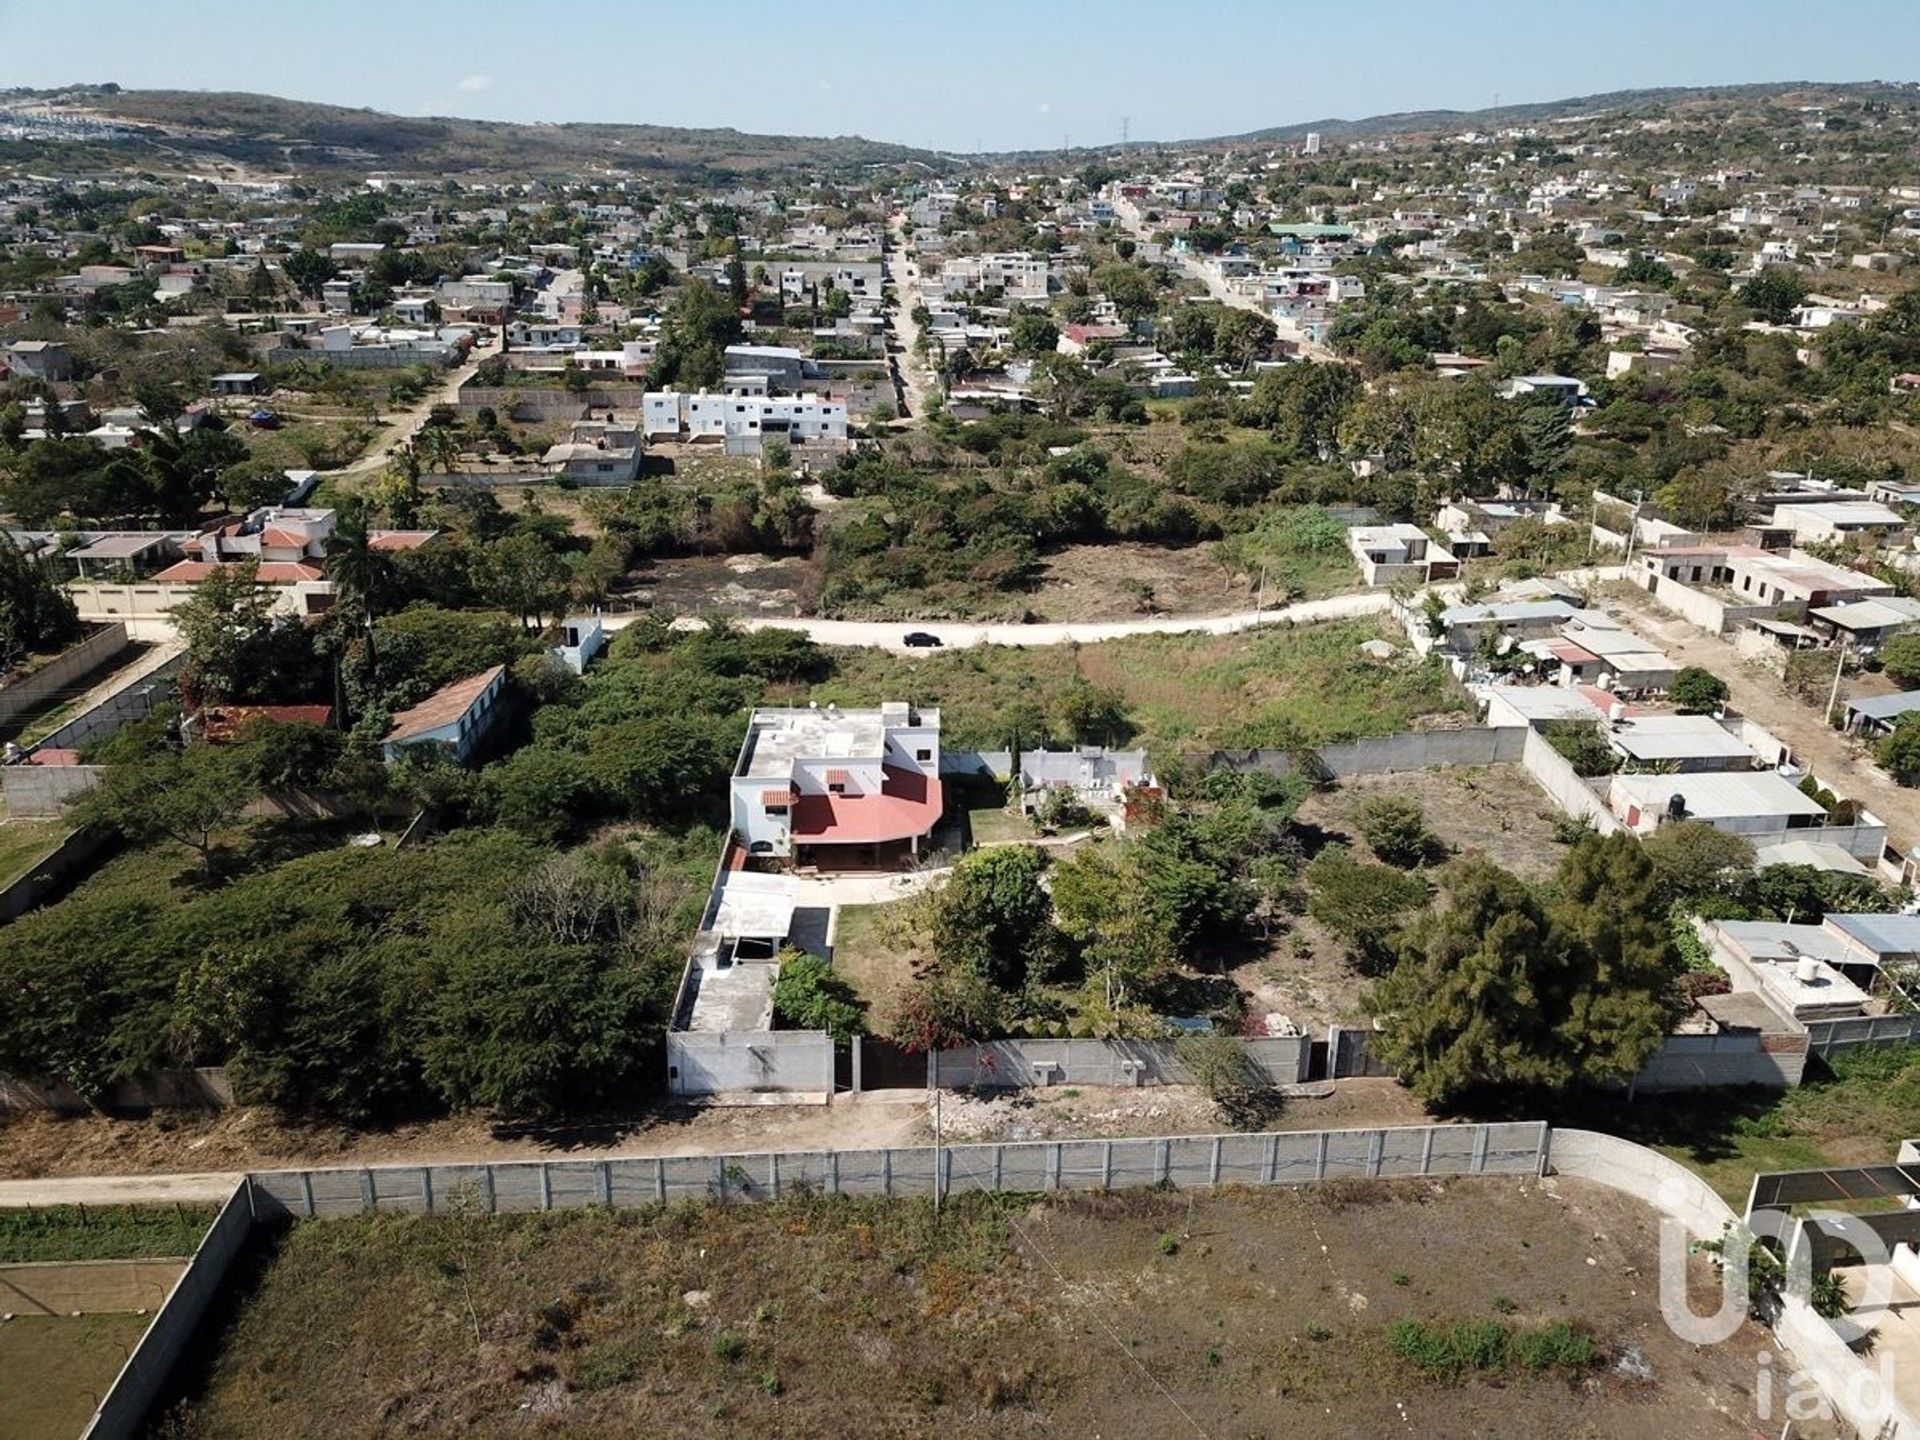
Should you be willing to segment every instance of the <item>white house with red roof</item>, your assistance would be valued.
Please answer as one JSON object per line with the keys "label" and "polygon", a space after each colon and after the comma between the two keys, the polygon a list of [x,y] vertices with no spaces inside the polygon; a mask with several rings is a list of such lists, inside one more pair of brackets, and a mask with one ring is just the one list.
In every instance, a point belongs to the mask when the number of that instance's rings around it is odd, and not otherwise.
{"label": "white house with red roof", "polygon": [[834,705],[755,710],[731,782],[732,825],[749,856],[789,859],[800,865],[826,869],[869,868],[916,858],[941,818],[944,800],[940,771],[940,712],[896,701],[873,709],[843,710]]}

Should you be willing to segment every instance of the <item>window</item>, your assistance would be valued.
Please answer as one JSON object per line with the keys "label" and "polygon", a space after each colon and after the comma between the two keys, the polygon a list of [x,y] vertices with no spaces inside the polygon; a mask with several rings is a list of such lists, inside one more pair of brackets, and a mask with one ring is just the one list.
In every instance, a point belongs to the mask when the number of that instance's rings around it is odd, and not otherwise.
{"label": "window", "polygon": [[932,751],[928,748],[921,748],[916,750],[915,755],[916,760],[920,762],[929,762],[932,758]]}

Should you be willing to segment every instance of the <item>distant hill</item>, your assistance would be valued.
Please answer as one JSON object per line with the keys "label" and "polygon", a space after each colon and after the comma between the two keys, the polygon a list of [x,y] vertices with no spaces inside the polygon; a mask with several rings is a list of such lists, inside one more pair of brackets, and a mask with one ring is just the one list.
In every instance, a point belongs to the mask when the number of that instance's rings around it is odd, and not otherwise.
{"label": "distant hill", "polygon": [[1312,131],[1331,141],[1379,138],[1391,135],[1497,130],[1592,114],[1651,112],[1699,102],[1748,102],[1801,93],[1860,95],[1913,89],[1876,82],[1821,82],[1799,81],[1704,87],[1672,87],[1625,90],[1548,101],[1466,110],[1437,110],[1389,113],[1354,120],[1329,118],[1186,143],[1201,145],[1259,144],[1299,141]]}
{"label": "distant hill", "polygon": [[659,173],[690,180],[843,174],[867,167],[912,164],[946,167],[930,152],[855,137],[762,136],[727,130],[615,124],[522,124],[439,117],[414,117],[245,93],[74,87],[66,90],[0,93],[0,103],[30,99],[54,102],[59,108],[135,128],[134,138],[96,147],[112,152],[172,156],[175,164],[203,157],[276,173],[380,169],[419,173],[578,174],[600,170]]}

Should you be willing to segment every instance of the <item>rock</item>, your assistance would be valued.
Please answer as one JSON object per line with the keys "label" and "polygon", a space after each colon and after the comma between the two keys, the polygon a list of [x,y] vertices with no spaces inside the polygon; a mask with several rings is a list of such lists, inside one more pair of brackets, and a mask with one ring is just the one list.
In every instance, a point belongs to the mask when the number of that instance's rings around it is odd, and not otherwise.
{"label": "rock", "polygon": [[710,1303],[711,1295],[709,1291],[703,1290],[691,1290],[684,1293],[682,1297],[683,1302],[689,1309],[697,1311],[705,1309]]}

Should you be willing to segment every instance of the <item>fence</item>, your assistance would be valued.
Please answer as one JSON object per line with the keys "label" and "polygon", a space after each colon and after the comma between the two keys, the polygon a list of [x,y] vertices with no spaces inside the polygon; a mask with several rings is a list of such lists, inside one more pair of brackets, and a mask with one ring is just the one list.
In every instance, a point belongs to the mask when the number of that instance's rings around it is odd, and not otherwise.
{"label": "fence", "polygon": [[1475,727],[1463,729],[1400,733],[1327,746],[1301,754],[1279,749],[1219,750],[1187,756],[1188,763],[1207,771],[1256,772],[1285,775],[1299,769],[1318,778],[1339,778],[1409,770],[1515,762],[1521,760],[1525,733],[1517,727]]}
{"label": "fence", "polygon": [[[1102,1086],[1136,1086],[1193,1083],[1174,1042],[1112,1039],[1061,1039],[1057,1040],[1000,1040],[928,1054],[928,1083],[947,1088],[994,1087],[1027,1088],[1063,1084]],[[1306,1037],[1263,1037],[1245,1041],[1248,1059],[1261,1080],[1270,1085],[1294,1085],[1306,1080],[1312,1042]]]}
{"label": "fence", "polygon": [[117,1440],[145,1433],[144,1418],[170,1378],[171,1370],[190,1341],[254,1224],[251,1186],[243,1181],[222,1209],[83,1431],[82,1440]]}
{"label": "fence", "polygon": [[62,1081],[22,1078],[0,1074],[0,1112],[39,1110],[76,1114],[95,1112],[145,1111],[160,1108],[224,1108],[234,1104],[233,1088],[224,1066],[159,1069],[115,1082],[103,1094],[91,1100]]}
{"label": "fence", "polygon": [[250,1176],[256,1215],[310,1218],[376,1212],[434,1214],[458,1205],[493,1213],[529,1212],[594,1205],[639,1206],[686,1200],[770,1200],[802,1188],[819,1194],[928,1196],[962,1190],[1031,1192],[1153,1186],[1302,1184],[1332,1179],[1538,1174],[1546,1153],[1548,1128],[1543,1121],[1360,1130],[1031,1142],[840,1151],[765,1152],[725,1155],[267,1172]]}
{"label": "fence", "polygon": [[[184,654],[174,653],[150,670],[139,671],[128,676],[127,683],[88,710],[68,721],[39,741],[36,748],[71,749],[112,734],[125,725],[148,715],[157,704],[172,698],[178,673],[184,661]],[[151,664],[158,656],[143,657],[141,664]]]}
{"label": "fence", "polygon": [[1791,1088],[1801,1082],[1808,1052],[1806,1037],[1796,1034],[1765,1034],[1744,1029],[1713,1034],[1669,1034],[1631,1083],[1630,1093],[1702,1089],[1723,1086],[1759,1086],[1769,1088]]}
{"label": "fence", "polygon": [[38,669],[0,688],[0,722],[10,721],[25,711],[44,702],[60,698],[77,680],[117,657],[131,645],[126,626],[117,622],[106,625],[96,633],[65,650]]}
{"label": "fence", "polygon": [[1854,1048],[1907,1044],[1920,1041],[1920,1015],[1884,1015],[1811,1021],[1806,1022],[1807,1042],[1811,1053],[1823,1056]]}

